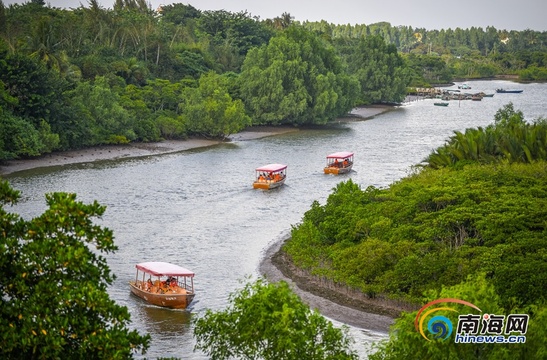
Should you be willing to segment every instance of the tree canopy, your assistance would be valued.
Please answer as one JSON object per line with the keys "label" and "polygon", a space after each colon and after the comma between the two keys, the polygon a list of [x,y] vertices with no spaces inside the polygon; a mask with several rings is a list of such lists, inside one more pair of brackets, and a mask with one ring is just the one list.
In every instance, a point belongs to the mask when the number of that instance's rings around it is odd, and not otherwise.
{"label": "tree canopy", "polygon": [[[500,30],[492,28],[450,29],[430,31],[422,28],[394,27],[385,22],[375,24],[337,25],[324,22],[298,22],[287,12],[273,19],[261,19],[245,12],[202,11],[189,4],[169,4],[153,10],[146,2],[138,0],[116,1],[112,9],[105,9],[96,0],[72,9],[53,8],[39,0],[6,6],[0,2],[0,132],[18,134],[17,138],[0,140],[0,160],[36,156],[55,151],[106,144],[184,138],[189,136],[224,137],[249,125],[292,125],[323,124],[345,114],[356,105],[384,102],[401,102],[409,85],[422,87],[459,78],[491,77],[496,74],[518,75],[525,80],[540,80],[546,78],[547,58],[541,45],[547,41],[541,32]],[[200,84],[209,82],[211,71],[223,77],[223,94],[211,102],[211,96],[198,93]],[[230,111],[212,110],[217,105]]]}
{"label": "tree canopy", "polygon": [[105,258],[99,254],[116,251],[112,231],[94,224],[93,219],[101,216],[106,208],[95,202],[87,205],[77,201],[75,194],[55,193],[46,195],[48,209],[41,215],[30,220],[23,220],[19,215],[6,212],[5,205],[16,203],[20,196],[19,192],[12,189],[6,181],[0,181],[0,218],[1,224],[0,245],[0,353],[2,358],[17,359],[55,358],[62,359],[129,359],[137,352],[145,352],[149,345],[149,335],[141,335],[135,330],[129,330],[130,315],[126,307],[117,304],[108,297],[107,288],[116,277],[110,273]]}
{"label": "tree canopy", "polygon": [[359,91],[358,84],[343,72],[342,63],[333,48],[316,36],[297,27],[292,27],[270,40],[269,44],[251,50],[245,59],[240,77],[240,91],[255,124],[323,124],[336,117],[347,113],[354,105],[356,95]]}
{"label": "tree canopy", "polygon": [[249,283],[230,295],[230,304],[227,309],[218,311],[208,310],[194,321],[195,326],[194,335],[197,341],[196,348],[203,351],[214,360],[237,358],[242,359],[259,359],[271,360],[275,359],[294,360],[305,359],[314,360],[357,359],[357,355],[351,348],[351,339],[347,333],[347,328],[336,328],[332,323],[317,312],[312,310],[291,290],[286,282],[268,283],[261,279]]}

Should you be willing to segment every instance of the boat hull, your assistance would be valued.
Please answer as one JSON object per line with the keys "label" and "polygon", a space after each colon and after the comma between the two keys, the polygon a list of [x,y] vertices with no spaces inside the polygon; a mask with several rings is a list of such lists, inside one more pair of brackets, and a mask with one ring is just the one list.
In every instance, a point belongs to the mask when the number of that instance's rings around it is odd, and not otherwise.
{"label": "boat hull", "polygon": [[277,188],[283,185],[285,181],[285,179],[281,179],[283,180],[275,181],[270,180],[262,181],[255,181],[253,184],[253,188],[258,189],[263,189],[267,190]]}
{"label": "boat hull", "polygon": [[332,167],[332,166],[324,168],[324,173],[327,174],[334,174],[336,175],[348,173],[351,171],[352,167],[352,165],[351,165],[347,167]]}
{"label": "boat hull", "polygon": [[498,93],[521,93],[524,91],[522,90],[507,90],[499,89],[495,91]]}
{"label": "boat hull", "polygon": [[174,309],[186,309],[190,304],[194,298],[195,294],[187,292],[183,294],[181,293],[172,293],[170,292],[162,294],[160,293],[153,293],[143,290],[134,282],[130,282],[130,289],[132,293],[140,298],[153,305]]}

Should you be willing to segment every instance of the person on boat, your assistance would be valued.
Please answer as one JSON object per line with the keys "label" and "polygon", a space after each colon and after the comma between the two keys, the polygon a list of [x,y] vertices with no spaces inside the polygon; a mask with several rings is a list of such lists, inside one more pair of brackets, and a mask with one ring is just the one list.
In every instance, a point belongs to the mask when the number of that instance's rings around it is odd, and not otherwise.
{"label": "person on boat", "polygon": [[168,279],[161,282],[161,285],[159,289],[159,292],[163,294],[169,290],[169,286],[170,278],[168,278]]}
{"label": "person on boat", "polygon": [[156,280],[151,287],[150,290],[151,293],[159,293],[160,291],[160,286],[161,284],[159,280]]}
{"label": "person on boat", "polygon": [[263,182],[266,180],[266,179],[262,173],[259,175],[258,181]]}
{"label": "person on boat", "polygon": [[145,289],[146,291],[151,292],[151,290],[153,286],[153,284],[150,278],[147,281]]}
{"label": "person on boat", "polygon": [[344,168],[348,166],[349,164],[348,160],[346,158],[345,160],[344,158],[343,165]]}
{"label": "person on boat", "polygon": [[339,167],[339,163],[338,159],[335,159],[334,163],[333,164],[334,167]]}

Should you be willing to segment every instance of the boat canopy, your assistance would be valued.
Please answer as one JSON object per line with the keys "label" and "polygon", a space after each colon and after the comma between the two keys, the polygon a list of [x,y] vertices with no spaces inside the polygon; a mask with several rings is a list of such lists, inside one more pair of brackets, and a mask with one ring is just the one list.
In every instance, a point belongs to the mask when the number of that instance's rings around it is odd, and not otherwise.
{"label": "boat canopy", "polygon": [[354,155],[352,152],[342,151],[343,152],[339,152],[333,153],[328,155],[327,158],[336,158],[343,159],[348,158]]}
{"label": "boat canopy", "polygon": [[155,276],[179,276],[194,277],[194,272],[180,266],[165,262],[144,262],[136,265],[136,268],[147,273],[151,274]]}
{"label": "boat canopy", "polygon": [[283,170],[287,168],[287,165],[281,164],[269,164],[258,168],[256,168],[256,171],[275,172]]}

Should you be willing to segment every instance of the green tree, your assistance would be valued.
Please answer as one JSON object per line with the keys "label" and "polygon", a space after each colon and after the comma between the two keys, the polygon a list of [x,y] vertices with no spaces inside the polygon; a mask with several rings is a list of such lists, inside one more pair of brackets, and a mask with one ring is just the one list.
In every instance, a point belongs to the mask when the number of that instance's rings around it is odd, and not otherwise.
{"label": "green tree", "polygon": [[308,359],[327,360],[357,359],[357,355],[350,347],[352,341],[347,332],[347,328],[335,328],[332,323],[303,303],[290,289],[286,282],[268,283],[260,279],[252,283],[247,283],[242,289],[230,295],[230,305],[226,310],[214,312],[209,310],[203,315],[194,320],[194,335],[197,339],[196,348],[203,351],[213,359],[218,360],[236,357],[241,359],[290,360]]}
{"label": "green tree", "polygon": [[467,129],[464,133],[457,131],[444,146],[440,147],[432,152],[427,159],[429,166],[435,168],[465,164],[472,162],[489,163],[504,161],[530,163],[539,160],[547,160],[547,119],[538,119],[530,124],[525,121],[523,113],[514,109],[513,104],[509,103],[495,113],[495,123],[485,128]]}
{"label": "green tree", "polygon": [[406,95],[406,87],[409,83],[410,79],[410,72],[407,68],[402,57],[398,54],[395,46],[391,44],[387,45],[380,36],[371,36],[360,39],[357,44],[348,50],[347,60],[349,73],[354,74],[358,79],[361,86],[361,94],[359,98],[360,103],[365,104],[369,104],[379,102],[401,102]]}
{"label": "green tree", "polygon": [[63,107],[64,93],[68,88],[68,83],[59,77],[58,73],[47,69],[40,63],[26,56],[19,54],[12,55],[5,53],[0,48],[0,82],[2,82],[8,95],[17,100],[2,104],[2,99],[0,99],[0,104],[11,112],[16,116],[22,117],[38,129],[42,120],[46,120],[52,126]]}
{"label": "green tree", "polygon": [[86,82],[79,83],[75,90],[70,92],[72,105],[80,116],[80,122],[74,125],[79,127],[82,146],[90,146],[102,144],[125,143],[136,139],[137,136],[133,128],[135,121],[134,115],[120,105],[120,97],[110,86],[106,77],[98,77],[94,83]]}
{"label": "green tree", "polygon": [[241,96],[255,124],[296,124],[322,124],[346,113],[354,106],[356,97],[359,92],[359,85],[345,73],[341,62],[334,49],[319,37],[300,27],[292,26],[270,40],[269,44],[249,51],[245,60],[240,77],[240,85]]}
{"label": "green tree", "polygon": [[188,22],[196,19],[201,16],[201,11],[189,4],[185,5],[181,3],[177,3],[173,4],[163,5],[160,12],[162,21],[170,22],[179,25],[183,25]]}
{"label": "green tree", "polygon": [[225,137],[229,135],[240,131],[251,124],[251,120],[245,112],[244,106],[242,101],[238,99],[233,100],[228,91],[229,86],[228,84],[229,78],[210,72],[200,77],[198,88],[187,88],[185,92],[184,102],[181,106],[183,115],[186,119],[187,128],[190,133],[206,136],[219,137]]}
{"label": "green tree", "polygon": [[112,231],[94,224],[92,219],[103,216],[105,208],[96,202],[87,205],[76,200],[76,194],[56,193],[46,195],[48,209],[41,215],[30,220],[23,220],[19,215],[7,212],[3,206],[16,203],[20,196],[19,192],[12,189],[6,181],[0,181],[0,188],[0,357],[10,359],[130,359],[136,351],[145,352],[149,345],[149,335],[142,336],[135,330],[129,330],[130,315],[127,308],[119,305],[109,298],[107,288],[116,277],[110,273],[106,260],[101,254],[116,251]]}
{"label": "green tree", "polygon": [[31,156],[38,156],[50,152],[57,147],[59,140],[58,134],[52,134],[48,124],[42,119],[39,129],[35,129],[34,126],[23,118],[12,115],[9,111],[3,111],[0,107],[0,160],[5,160]]}
{"label": "green tree", "polygon": [[420,299],[424,291],[460,283],[470,274],[479,271],[487,272],[505,308],[515,304],[526,306],[537,300],[545,300],[544,285],[547,281],[547,255],[544,250],[545,244],[547,205],[547,182],[545,161],[538,160],[531,163],[506,162],[484,165],[469,163],[458,168],[424,169],[391,185],[388,190],[370,187],[363,191],[349,181],[340,183],[322,206],[315,202],[304,215],[302,223],[292,229],[290,238],[282,247],[295,265],[311,273],[348,286],[371,296],[380,295],[413,303]]}

